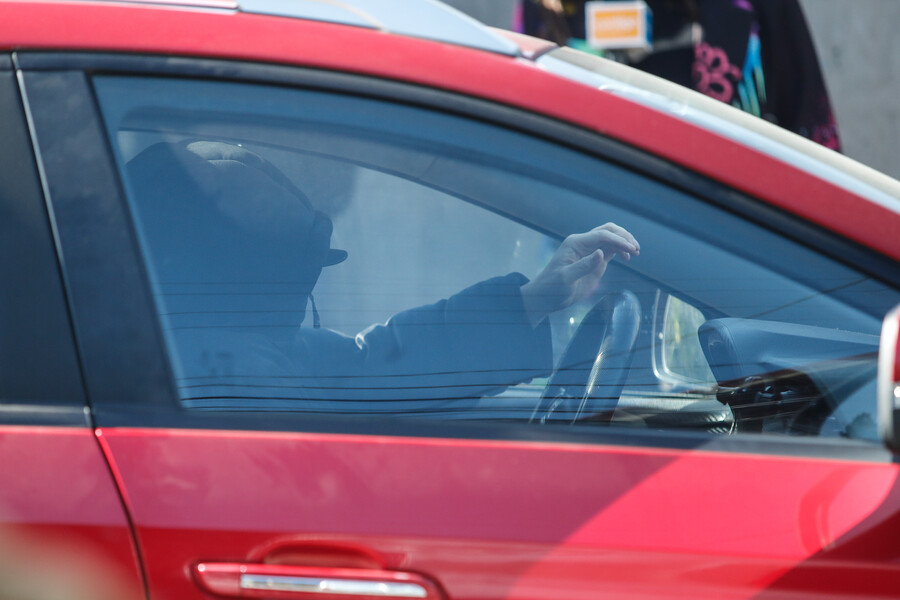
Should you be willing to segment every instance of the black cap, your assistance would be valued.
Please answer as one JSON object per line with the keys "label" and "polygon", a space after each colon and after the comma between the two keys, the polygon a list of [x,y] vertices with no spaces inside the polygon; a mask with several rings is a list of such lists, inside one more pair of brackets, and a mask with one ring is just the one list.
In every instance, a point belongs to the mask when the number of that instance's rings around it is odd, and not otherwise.
{"label": "black cap", "polygon": [[[230,209],[235,212],[234,217],[240,220],[269,217],[273,219],[288,217],[286,225],[296,227],[298,219],[324,219],[331,223],[330,219],[319,211],[315,210],[306,195],[274,165],[259,155],[243,147],[222,142],[204,141],[191,141],[183,144],[186,150],[207,161],[216,171],[212,176],[219,180],[218,196],[236,196],[235,206],[223,206],[226,211]],[[331,266],[344,261],[348,257],[347,251],[329,248],[322,266]],[[246,223],[250,226],[273,227],[273,221],[268,220],[264,223]],[[273,185],[287,192],[287,206],[283,205],[286,196],[275,189]]]}
{"label": "black cap", "polygon": [[[157,281],[162,287],[184,283],[209,287],[218,292],[197,297],[202,306],[185,308],[181,312],[203,312],[208,323],[233,323],[243,313],[248,323],[272,326],[300,314],[289,322],[296,325],[302,322],[303,308],[323,268],[346,260],[347,252],[331,248],[332,223],[328,216],[314,208],[307,197],[275,166],[257,154],[239,146],[222,142],[189,140],[173,143],[158,143],[146,148],[127,164],[128,183],[132,193],[142,238],[147,246]],[[191,296],[167,295],[167,302],[186,304]],[[239,291],[232,291],[231,284],[242,286]],[[248,295],[246,291],[251,288],[260,292]],[[269,293],[276,288],[284,293]]]}

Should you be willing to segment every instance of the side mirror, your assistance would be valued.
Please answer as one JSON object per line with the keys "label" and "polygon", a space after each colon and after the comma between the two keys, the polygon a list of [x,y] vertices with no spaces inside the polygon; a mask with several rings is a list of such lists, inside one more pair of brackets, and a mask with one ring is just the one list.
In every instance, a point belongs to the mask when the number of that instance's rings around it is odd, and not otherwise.
{"label": "side mirror", "polygon": [[877,384],[878,422],[881,436],[889,448],[896,451],[900,449],[900,390],[900,345],[900,306],[897,306],[885,316],[882,327],[879,350]]}

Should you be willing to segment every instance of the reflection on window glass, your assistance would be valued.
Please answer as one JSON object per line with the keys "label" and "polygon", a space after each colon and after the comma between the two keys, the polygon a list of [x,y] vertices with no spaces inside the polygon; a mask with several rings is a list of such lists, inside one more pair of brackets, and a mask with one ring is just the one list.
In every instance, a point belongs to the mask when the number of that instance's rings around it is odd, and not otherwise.
{"label": "reflection on window glass", "polygon": [[716,383],[700,344],[697,331],[707,318],[696,308],[673,296],[668,295],[663,319],[662,346],[663,371],[669,376],[683,381],[687,384],[705,387]]}
{"label": "reflection on window glass", "polygon": [[[766,229],[636,173],[539,139],[458,116],[366,98],[297,89],[207,81],[97,77],[94,82],[119,163],[170,354],[181,404],[192,410],[275,411],[519,422],[548,427],[633,427],[714,434],[769,433],[874,439],[874,369],[880,318],[898,299],[896,291]],[[586,253],[575,273],[571,253],[587,244],[604,248],[607,269]]]}

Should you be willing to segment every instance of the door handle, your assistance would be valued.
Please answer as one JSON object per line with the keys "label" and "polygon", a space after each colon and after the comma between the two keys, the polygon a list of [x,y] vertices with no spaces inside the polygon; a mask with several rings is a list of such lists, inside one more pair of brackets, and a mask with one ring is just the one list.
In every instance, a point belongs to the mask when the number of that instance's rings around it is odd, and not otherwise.
{"label": "door handle", "polygon": [[307,600],[351,600],[355,598],[394,600],[420,599],[425,600],[438,600],[444,598],[437,585],[425,577],[414,573],[376,569],[314,567],[285,565],[204,562],[194,566],[195,581],[206,592],[226,597]]}

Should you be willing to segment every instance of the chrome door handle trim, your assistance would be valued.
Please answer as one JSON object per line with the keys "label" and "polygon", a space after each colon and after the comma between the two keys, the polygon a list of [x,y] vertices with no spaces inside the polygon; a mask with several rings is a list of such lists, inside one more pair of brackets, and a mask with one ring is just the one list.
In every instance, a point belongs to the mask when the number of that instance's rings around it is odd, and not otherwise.
{"label": "chrome door handle trim", "polygon": [[329,594],[336,595],[355,595],[385,598],[427,598],[427,589],[415,583],[388,582],[371,580],[336,579],[311,577],[293,577],[289,576],[245,574],[240,575],[240,589]]}

